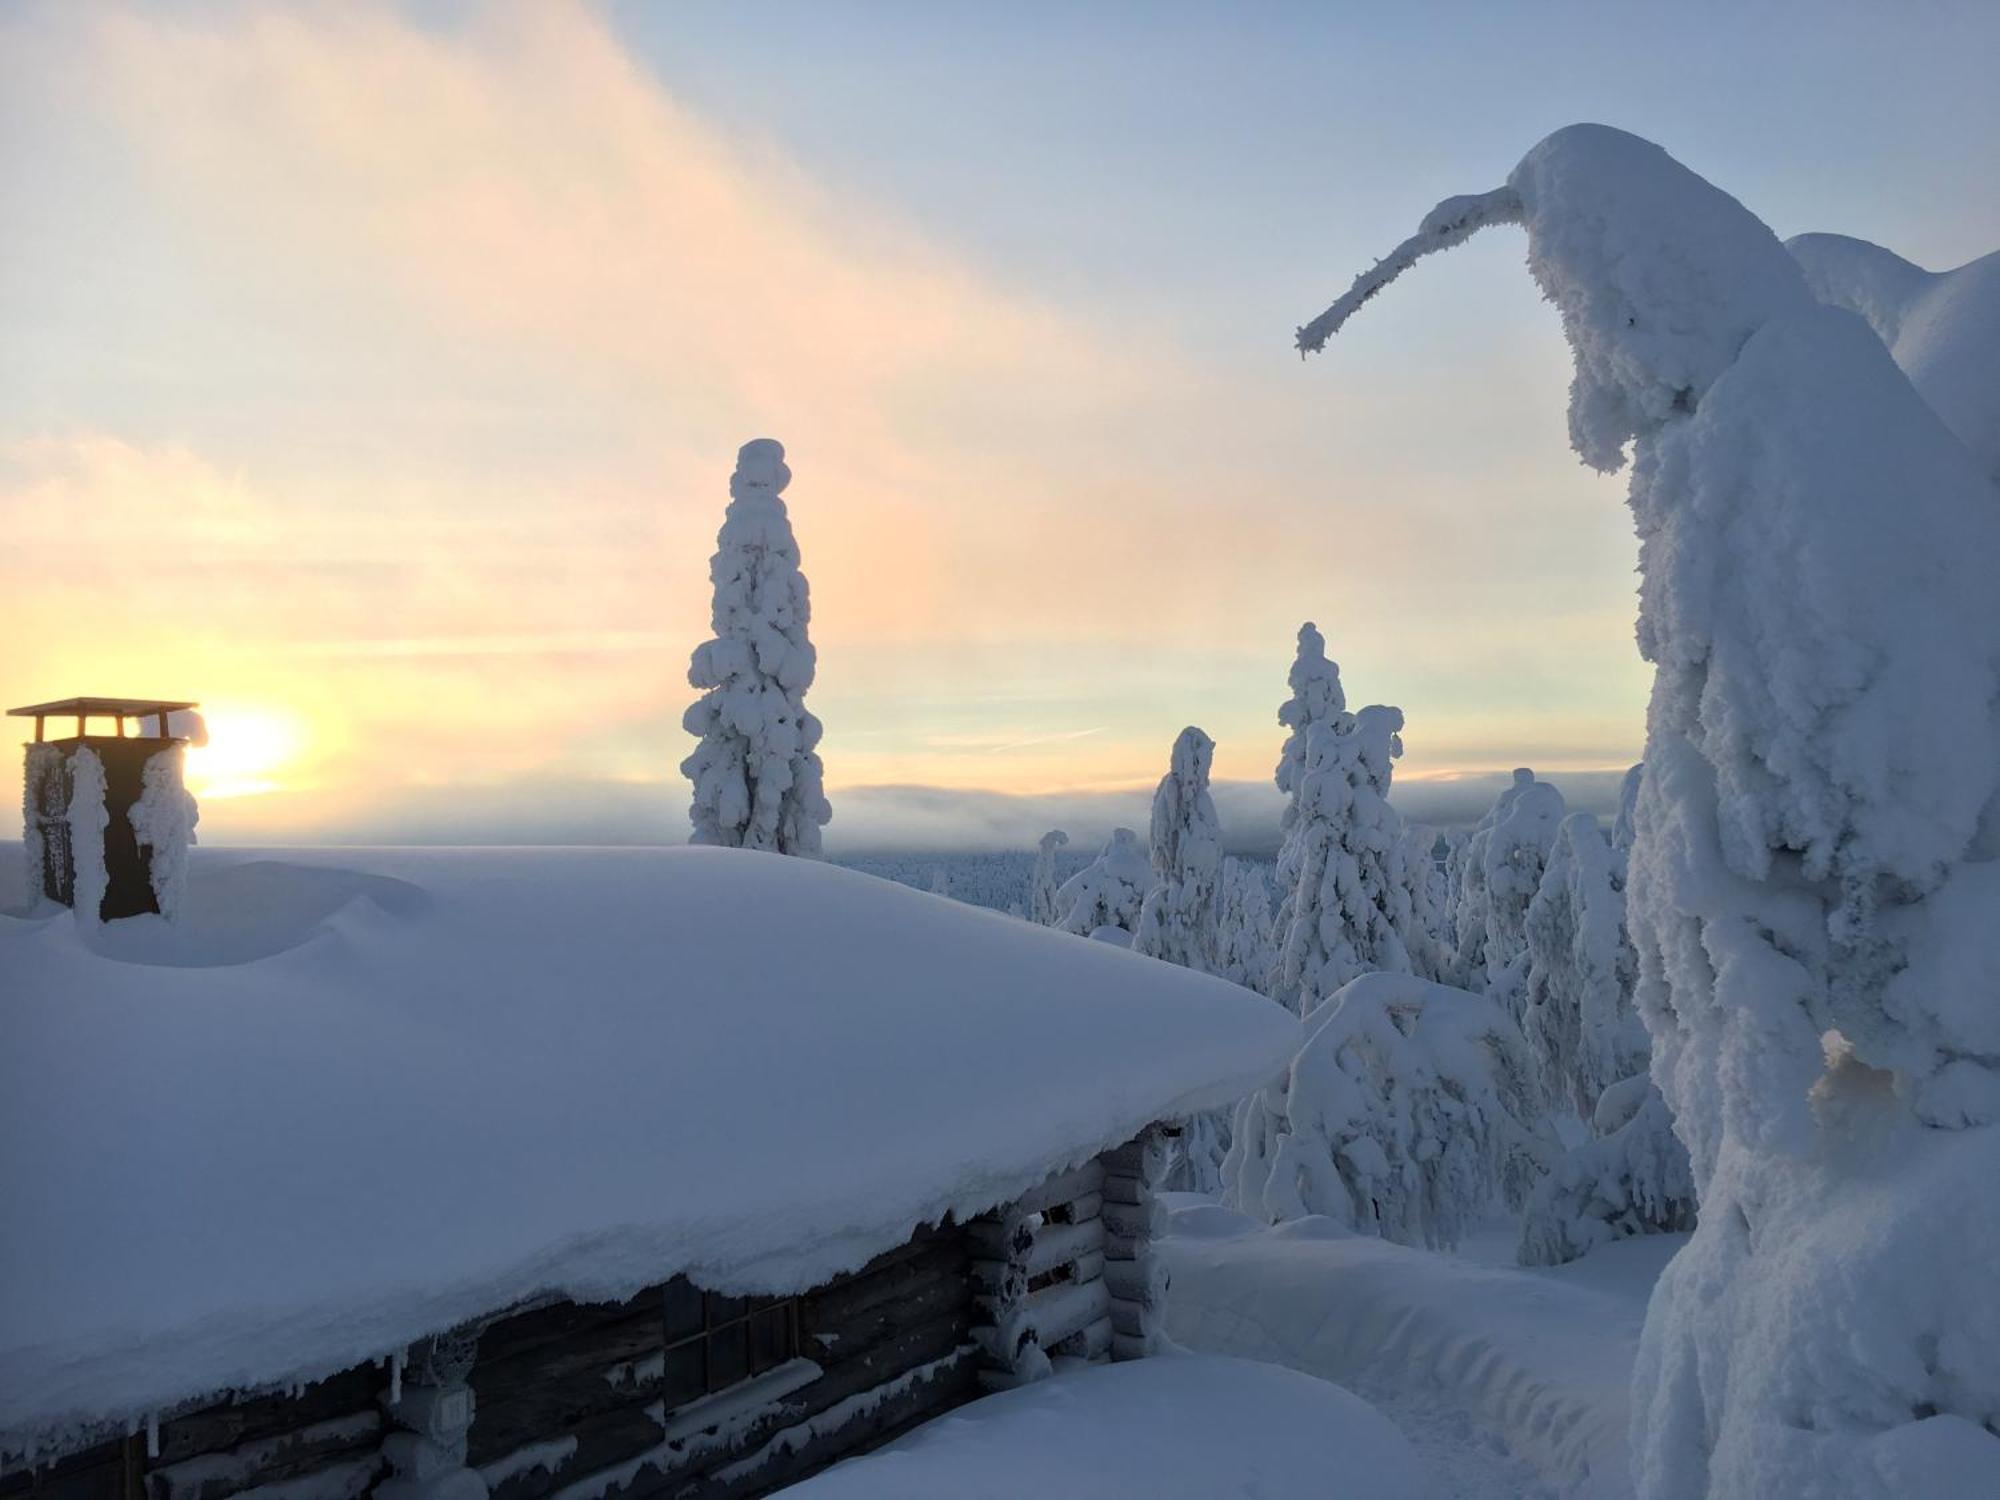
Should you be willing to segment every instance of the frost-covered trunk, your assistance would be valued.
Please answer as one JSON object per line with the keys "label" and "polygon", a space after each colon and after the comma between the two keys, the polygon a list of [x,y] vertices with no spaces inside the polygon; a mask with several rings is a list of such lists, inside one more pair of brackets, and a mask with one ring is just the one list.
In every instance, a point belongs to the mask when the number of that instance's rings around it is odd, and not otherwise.
{"label": "frost-covered trunk", "polygon": [[1640,649],[1656,667],[1630,859],[1629,910],[1655,1078],[1690,1153],[1701,1223],[1654,1293],[1635,1377],[1635,1467],[1644,1500],[1750,1495],[1976,1495],[2000,1470],[2000,1306],[1981,1247],[2000,1242],[2000,801],[2000,517],[1986,478],[1857,315],[1816,302],[1794,260],[1753,214],[1646,142],[1604,127],[1576,126],[1541,142],[1497,191],[1448,203],[1300,337],[1311,348],[1417,258],[1495,222],[1526,227],[1531,272],[1560,311],[1575,362],[1570,438],[1587,463],[1611,471],[1634,444],[1630,502],[1641,543]]}
{"label": "frost-covered trunk", "polygon": [[695,649],[689,671],[689,683],[705,692],[684,714],[684,728],[700,742],[680,768],[693,784],[691,842],[813,856],[821,852],[821,829],[830,819],[819,755],[820,721],[802,703],[816,672],[816,655],[808,637],[809,595],[782,493],[791,478],[780,443],[762,438],[742,446],[730,485],[731,499],[711,562],[713,638]]}

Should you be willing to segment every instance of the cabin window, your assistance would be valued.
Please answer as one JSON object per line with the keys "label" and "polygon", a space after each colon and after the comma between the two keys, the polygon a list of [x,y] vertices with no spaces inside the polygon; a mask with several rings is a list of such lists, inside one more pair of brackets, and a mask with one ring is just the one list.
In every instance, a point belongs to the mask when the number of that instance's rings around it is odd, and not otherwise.
{"label": "cabin window", "polygon": [[684,1278],[676,1278],[665,1287],[665,1351],[661,1397],[668,1411],[764,1373],[796,1357],[799,1349],[798,1298],[728,1297],[698,1289]]}

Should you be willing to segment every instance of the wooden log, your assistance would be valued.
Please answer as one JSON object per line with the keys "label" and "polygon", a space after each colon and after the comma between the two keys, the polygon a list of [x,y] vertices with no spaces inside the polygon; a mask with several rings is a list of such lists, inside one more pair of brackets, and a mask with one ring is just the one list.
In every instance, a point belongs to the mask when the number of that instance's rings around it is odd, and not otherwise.
{"label": "wooden log", "polygon": [[1062,1283],[1030,1295],[1024,1310],[1025,1321],[1034,1331],[1037,1343],[1046,1351],[1113,1311],[1110,1295],[1101,1280],[1084,1283]]}
{"label": "wooden log", "polygon": [[800,1312],[801,1353],[823,1365],[865,1356],[907,1330],[956,1313],[970,1323],[973,1299],[970,1279],[961,1271],[956,1274],[938,1275],[906,1285],[900,1296],[873,1303],[838,1321],[826,1315],[826,1309],[802,1305]]}
{"label": "wooden log", "polygon": [[1097,1191],[1105,1169],[1099,1160],[1093,1159],[1073,1169],[1056,1175],[1026,1193],[1012,1205],[1013,1211],[1023,1215],[1042,1212],[1046,1209]]}
{"label": "wooden log", "polygon": [[975,1284],[990,1295],[1001,1290],[1007,1284],[1009,1276],[1018,1273],[1033,1278],[1092,1253],[1101,1254],[1106,1232],[1100,1221],[1092,1220],[1077,1225],[1048,1225],[1037,1233],[1023,1256],[1017,1260],[975,1260],[970,1265]]}
{"label": "wooden log", "polygon": [[1104,1205],[1102,1220],[1106,1232],[1107,1254],[1110,1241],[1152,1241],[1165,1229],[1165,1213],[1150,1196],[1146,1202],[1139,1204],[1124,1204],[1108,1201]]}
{"label": "wooden log", "polygon": [[1108,1313],[1050,1349],[1051,1355],[1095,1361],[1107,1358],[1114,1335],[1113,1323]]}
{"label": "wooden log", "polygon": [[1064,1204],[1053,1205],[1043,1212],[1046,1221],[1063,1223],[1079,1223],[1098,1217],[1103,1201],[1103,1193],[1094,1191],[1080,1196]]}
{"label": "wooden log", "polygon": [[567,1457],[547,1465],[524,1467],[491,1488],[491,1500],[528,1500],[555,1492],[575,1479],[628,1461],[661,1445],[662,1429],[654,1414],[658,1403],[640,1402],[593,1414],[563,1428],[519,1434],[523,1440],[485,1461],[489,1466],[516,1454],[520,1449],[570,1438],[576,1445]]}
{"label": "wooden log", "polygon": [[1018,1254],[1023,1254],[1041,1226],[1039,1216],[1009,1214],[1000,1217],[975,1219],[966,1226],[965,1241],[970,1254],[976,1258],[991,1259],[1007,1259]]}
{"label": "wooden log", "polygon": [[365,1363],[293,1390],[278,1390],[200,1408],[160,1420],[157,1466],[169,1465],[199,1454],[225,1451],[258,1439],[277,1436],[356,1412],[377,1410],[377,1396],[386,1384],[386,1372]]}
{"label": "wooden log", "polygon": [[659,1315],[663,1305],[664,1283],[646,1288],[625,1302],[584,1304],[565,1300],[542,1302],[493,1321],[481,1330],[478,1353],[481,1364],[495,1365],[542,1345],[573,1340],[591,1329],[628,1322],[645,1314]]}
{"label": "wooden log", "polygon": [[708,1476],[687,1479],[663,1492],[677,1500],[746,1500],[798,1482],[838,1461],[892,1440],[917,1425],[977,1395],[975,1365],[969,1356],[948,1359],[923,1377],[894,1387],[875,1399],[861,1392],[852,1415],[834,1424],[800,1422],[771,1436],[757,1449]]}
{"label": "wooden log", "polygon": [[1157,1183],[1164,1175],[1168,1162],[1167,1138],[1156,1130],[1149,1130],[1131,1142],[1103,1153],[1098,1158],[1107,1173],[1135,1176],[1149,1183]]}
{"label": "wooden log", "polygon": [[363,1410],[309,1425],[292,1432],[257,1438],[225,1451],[200,1454],[152,1469],[147,1476],[147,1490],[153,1500],[212,1500],[251,1488],[296,1478],[373,1452],[381,1446],[384,1423],[380,1412]]}
{"label": "wooden log", "polygon": [[1107,1260],[1103,1268],[1103,1277],[1114,1298],[1146,1305],[1158,1305],[1164,1301],[1169,1279],[1166,1264],[1159,1256],[1141,1255],[1135,1258]]}
{"label": "wooden log", "polygon": [[968,1253],[962,1238],[947,1242],[929,1241],[911,1255],[885,1258],[883,1264],[806,1294],[800,1301],[802,1327],[838,1326],[908,1296],[913,1289],[936,1280],[965,1280]]}
{"label": "wooden log", "polygon": [[1128,1204],[1140,1204],[1148,1200],[1153,1189],[1143,1178],[1122,1173],[1106,1174],[1101,1192],[1102,1202]]}
{"label": "wooden log", "polygon": [[1145,1304],[1117,1299],[1108,1299],[1109,1315],[1116,1332],[1132,1337],[1142,1337],[1155,1330],[1156,1320],[1154,1311]]}

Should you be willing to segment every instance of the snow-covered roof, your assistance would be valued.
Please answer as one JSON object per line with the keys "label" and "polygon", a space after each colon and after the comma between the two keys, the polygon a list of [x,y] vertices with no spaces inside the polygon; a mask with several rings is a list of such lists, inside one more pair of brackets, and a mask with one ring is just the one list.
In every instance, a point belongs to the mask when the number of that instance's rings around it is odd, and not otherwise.
{"label": "snow-covered roof", "polygon": [[131,1417],[210,1393],[322,1375],[533,1295],[618,1299],[682,1271],[720,1291],[783,1292],[813,1286],[904,1240],[917,1224],[985,1210],[1160,1119],[1224,1105],[1284,1065],[1299,1033],[1282,1008],[1219,980],[817,862],[715,849],[202,852],[177,925],[147,917],[90,929],[68,914],[0,920],[0,1372],[0,1449],[82,1423]]}

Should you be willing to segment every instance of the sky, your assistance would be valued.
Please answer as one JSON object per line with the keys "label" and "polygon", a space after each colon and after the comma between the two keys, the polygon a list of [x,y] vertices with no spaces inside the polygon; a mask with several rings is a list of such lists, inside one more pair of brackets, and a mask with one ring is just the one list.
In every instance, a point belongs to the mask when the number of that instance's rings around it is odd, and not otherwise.
{"label": "sky", "polygon": [[1598,806],[1641,745],[1647,672],[1632,643],[1634,553],[1620,478],[1585,471],[1564,445],[1567,355],[1509,234],[1492,234],[1426,267],[1308,363],[1290,335],[1445,195],[1489,188],[1549,129],[1596,119],[1654,138],[1785,233],[1839,230],[1942,270],[2000,246],[2000,6],[1952,5],[765,4],[0,4],[0,707],[83,693],[201,699],[213,739],[189,764],[209,841],[665,840],[685,836],[686,657],[707,632],[707,569],[736,447],[759,435],[787,444],[792,516],[812,587],[833,849],[1026,843],[1047,822],[1137,822],[1183,724],[1214,735],[1226,817],[1262,827],[1296,627],[1318,622],[1355,703],[1395,702],[1408,719],[1398,785],[1411,810],[1479,802],[1506,767],[1532,763]]}

